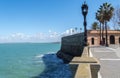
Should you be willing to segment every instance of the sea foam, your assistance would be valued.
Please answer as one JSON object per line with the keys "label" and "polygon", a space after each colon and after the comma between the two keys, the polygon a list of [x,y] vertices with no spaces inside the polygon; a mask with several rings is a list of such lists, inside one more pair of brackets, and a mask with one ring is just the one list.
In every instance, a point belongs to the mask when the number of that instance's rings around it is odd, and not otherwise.
{"label": "sea foam", "polygon": [[72,77],[72,73],[71,72],[68,64],[64,64],[62,60],[57,57],[55,53],[48,53],[50,54],[39,55],[39,56],[43,62],[43,63],[45,66],[45,68],[42,73],[41,72],[38,76],[32,77],[35,78],[71,78]]}
{"label": "sea foam", "polygon": [[38,54],[40,55],[36,55],[35,58],[41,58],[45,55],[43,54]]}

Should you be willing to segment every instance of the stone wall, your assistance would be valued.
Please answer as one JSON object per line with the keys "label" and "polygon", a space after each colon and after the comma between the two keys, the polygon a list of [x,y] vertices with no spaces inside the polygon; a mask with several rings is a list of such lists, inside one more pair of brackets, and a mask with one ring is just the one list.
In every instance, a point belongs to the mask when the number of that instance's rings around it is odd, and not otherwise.
{"label": "stone wall", "polygon": [[69,61],[67,62],[71,61],[71,59],[75,56],[81,56],[81,55],[83,51],[83,49],[84,45],[83,47],[84,41],[84,37],[83,33],[79,33],[77,34],[76,34],[68,36],[62,38],[61,45],[61,49],[57,52],[57,56],[60,58],[61,58],[65,61]]}
{"label": "stone wall", "polygon": [[[84,49],[82,54],[79,58],[79,55],[78,57],[74,57],[69,64],[71,69],[71,71],[76,71],[74,73],[74,77],[72,78],[84,78],[82,77],[87,78],[98,78],[98,72],[100,69],[100,63],[97,58],[96,58],[92,56],[91,55],[91,51],[89,47],[84,47]],[[75,68],[76,65],[77,67],[77,69],[73,70],[73,66]]]}

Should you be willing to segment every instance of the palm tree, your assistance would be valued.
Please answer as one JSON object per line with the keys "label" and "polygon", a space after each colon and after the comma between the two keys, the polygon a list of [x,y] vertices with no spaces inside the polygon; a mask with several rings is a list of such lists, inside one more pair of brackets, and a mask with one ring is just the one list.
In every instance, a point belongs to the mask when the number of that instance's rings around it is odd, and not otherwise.
{"label": "palm tree", "polygon": [[[100,23],[100,45],[101,43],[102,42],[103,42],[103,37],[104,25],[103,14],[102,5],[96,13],[96,18]],[[101,25],[102,23],[103,27],[101,29]],[[102,40],[101,39],[101,34],[102,36]],[[102,34],[101,32],[102,29]]]}
{"label": "palm tree", "polygon": [[106,46],[108,46],[108,41],[107,28],[107,22],[110,21],[111,17],[112,19],[114,8],[110,5],[112,4],[104,3],[103,4],[101,7],[101,8],[103,11],[103,19],[105,23],[105,27],[106,37]]}
{"label": "palm tree", "polygon": [[80,34],[82,32],[82,28],[80,28]]}
{"label": "palm tree", "polygon": [[104,23],[103,21],[102,28],[102,45],[106,44],[105,43],[104,37],[104,33],[105,29]]}
{"label": "palm tree", "polygon": [[98,22],[94,22],[92,25],[91,29],[95,30],[99,29]]}
{"label": "palm tree", "polygon": [[76,34],[78,29],[76,26],[75,28]]}

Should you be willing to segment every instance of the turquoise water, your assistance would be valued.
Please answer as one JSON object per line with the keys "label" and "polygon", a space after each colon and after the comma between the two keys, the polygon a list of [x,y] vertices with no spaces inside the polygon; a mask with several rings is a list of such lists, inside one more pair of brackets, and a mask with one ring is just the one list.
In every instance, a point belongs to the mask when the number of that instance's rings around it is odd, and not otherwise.
{"label": "turquoise water", "polygon": [[[0,78],[70,78],[71,75],[70,74],[68,65],[63,63],[60,59],[56,57],[55,53],[60,49],[60,44],[50,43],[12,43],[8,44],[0,44]],[[66,75],[63,73],[68,72],[68,74]]]}

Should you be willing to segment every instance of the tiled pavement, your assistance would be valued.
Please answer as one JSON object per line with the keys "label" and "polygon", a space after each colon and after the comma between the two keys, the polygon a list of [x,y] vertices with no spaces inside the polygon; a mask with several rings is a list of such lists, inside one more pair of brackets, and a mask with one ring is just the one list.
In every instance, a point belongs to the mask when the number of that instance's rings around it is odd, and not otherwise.
{"label": "tiled pavement", "polygon": [[102,78],[120,78],[120,47],[115,48],[110,46],[111,47],[105,47],[101,46],[95,47],[96,46],[90,48],[92,53],[94,57],[98,58],[98,59],[100,62],[101,66],[100,73]]}

